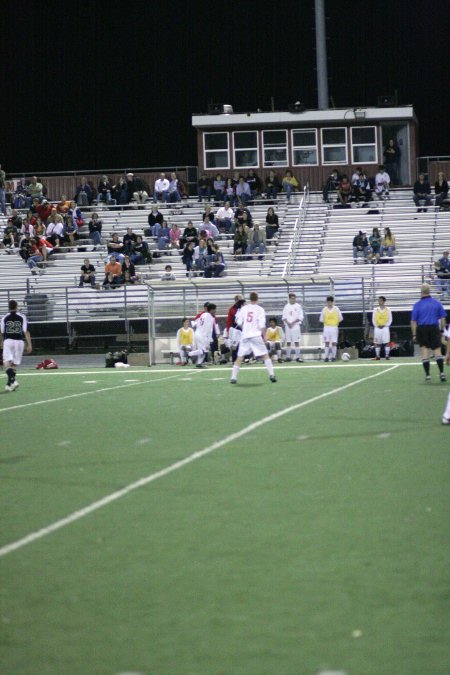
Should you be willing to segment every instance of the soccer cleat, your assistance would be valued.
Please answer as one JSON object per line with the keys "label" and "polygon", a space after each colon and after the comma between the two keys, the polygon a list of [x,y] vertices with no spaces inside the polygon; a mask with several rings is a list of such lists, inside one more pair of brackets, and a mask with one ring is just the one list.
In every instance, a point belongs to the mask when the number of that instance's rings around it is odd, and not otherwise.
{"label": "soccer cleat", "polygon": [[282,363],[283,361],[283,359],[282,358],[278,358],[278,363]]}
{"label": "soccer cleat", "polygon": [[442,424],[445,425],[450,425],[450,419],[448,418],[444,415],[443,414],[442,420]]}
{"label": "soccer cleat", "polygon": [[445,382],[447,378],[446,377],[445,373],[440,373],[440,380],[443,382]]}
{"label": "soccer cleat", "polygon": [[296,357],[296,362],[301,363],[305,362],[304,361],[302,358],[298,357],[297,359]]}
{"label": "soccer cleat", "polygon": [[5,392],[12,392],[13,390],[11,386],[7,384],[6,386],[5,384]]}
{"label": "soccer cleat", "polygon": [[333,362],[337,361],[336,360],[336,358],[334,357],[330,360]]}
{"label": "soccer cleat", "polygon": [[285,362],[291,362],[292,360],[290,357],[286,357],[285,360]]}
{"label": "soccer cleat", "polygon": [[230,383],[232,384],[236,384],[237,382],[237,380],[235,379],[230,379]]}
{"label": "soccer cleat", "polygon": [[277,379],[275,375],[271,375],[270,377],[270,381],[274,383],[277,382]]}
{"label": "soccer cleat", "polygon": [[376,355],[375,360],[379,361],[381,359],[379,358],[381,357],[377,356]]}
{"label": "soccer cleat", "polygon": [[329,360],[327,356],[324,360],[325,363],[329,362]]}
{"label": "soccer cleat", "polygon": [[19,384],[16,380],[9,385],[11,390],[12,391],[16,390],[19,386]]}
{"label": "soccer cleat", "polygon": [[202,363],[203,364],[196,364],[195,368],[196,367],[198,369],[205,369],[208,367]]}
{"label": "soccer cleat", "polygon": [[390,360],[390,356],[386,356],[385,359],[385,360],[389,361],[387,360]]}
{"label": "soccer cleat", "polygon": [[427,383],[431,382],[431,376],[429,375],[427,375],[425,379],[426,384]]}

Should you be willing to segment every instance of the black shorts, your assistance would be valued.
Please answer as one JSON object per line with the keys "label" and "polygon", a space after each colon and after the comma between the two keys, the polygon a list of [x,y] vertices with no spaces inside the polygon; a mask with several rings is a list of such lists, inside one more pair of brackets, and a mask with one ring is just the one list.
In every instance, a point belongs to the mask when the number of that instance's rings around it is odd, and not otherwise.
{"label": "black shorts", "polygon": [[433,325],[422,325],[417,327],[417,341],[420,347],[425,347],[431,349],[436,349],[440,348],[441,344],[441,335],[439,326]]}

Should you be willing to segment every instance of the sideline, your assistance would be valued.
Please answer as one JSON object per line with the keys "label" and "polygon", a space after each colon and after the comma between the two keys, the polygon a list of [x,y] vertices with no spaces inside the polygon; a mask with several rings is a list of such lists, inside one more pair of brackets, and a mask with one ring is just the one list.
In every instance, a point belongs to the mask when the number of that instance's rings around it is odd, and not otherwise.
{"label": "sideline", "polygon": [[72,513],[65,517],[18,540],[0,548],[0,558],[5,556],[15,551],[73,523],[123,497],[134,491],[170,474],[210,454],[216,450],[244,436],[258,428],[294,411],[379,376],[397,369],[400,365],[396,364],[388,368],[316,396],[283,409],[259,420],[199,451],[195,452],[187,457],[170,465],[163,469],[140,479],[117,491],[112,493],[85,507]]}

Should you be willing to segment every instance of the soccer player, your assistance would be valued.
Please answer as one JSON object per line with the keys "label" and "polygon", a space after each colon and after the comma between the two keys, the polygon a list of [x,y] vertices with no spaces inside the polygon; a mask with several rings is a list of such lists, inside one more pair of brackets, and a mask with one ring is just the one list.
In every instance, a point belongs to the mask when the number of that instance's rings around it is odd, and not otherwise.
{"label": "soccer player", "polygon": [[236,315],[239,310],[246,302],[241,294],[236,295],[234,304],[229,308],[226,321],[226,325],[223,336],[226,341],[226,346],[230,348],[232,361],[234,363],[237,357],[238,346],[242,335],[242,332],[236,322]]}
{"label": "soccer player", "polygon": [[[18,388],[19,384],[16,380],[16,369],[21,363],[24,347],[27,354],[31,353],[32,348],[31,339],[27,324],[27,318],[22,314],[16,311],[18,306],[16,300],[9,300],[9,313],[2,317],[0,329],[0,347],[3,347],[3,360],[7,378],[7,383],[5,387],[5,392],[13,392]],[[24,344],[25,339],[26,347]]]}
{"label": "soccer player", "polygon": [[386,298],[383,296],[379,296],[378,301],[378,307],[375,307],[372,314],[372,323],[374,327],[374,339],[376,359],[380,361],[381,345],[384,345],[385,355],[386,360],[390,359],[389,352],[390,354],[390,332],[389,327],[392,322],[392,313],[389,307],[385,306]]}
{"label": "soccer player", "polygon": [[194,332],[190,324],[189,319],[184,318],[182,327],[179,328],[176,335],[176,339],[177,349],[179,353],[180,357],[180,362],[182,366],[188,365],[187,364],[190,353],[193,348],[194,344]]}
{"label": "soccer player", "polygon": [[326,300],[327,302],[326,306],[322,309],[319,320],[323,325],[323,333],[325,362],[332,361],[336,361],[338,334],[338,326],[343,320],[342,314],[339,308],[334,303],[334,296],[328,296]]}
{"label": "soccer player", "polygon": [[430,292],[430,287],[427,283],[421,285],[421,299],[414,305],[411,317],[411,327],[413,340],[419,344],[422,358],[422,362],[426,377],[425,381],[430,383],[430,351],[434,352],[439,373],[440,381],[446,382],[446,377],[444,371],[444,359],[441,353],[441,333],[444,334],[446,319],[446,313],[444,308],[439,301],[431,297]]}
{"label": "soccer player", "polygon": [[242,337],[239,344],[238,354],[232,369],[230,384],[236,384],[239,371],[243,358],[251,353],[256,357],[262,357],[270,378],[270,382],[276,382],[272,362],[269,356],[264,342],[266,323],[266,318],[264,309],[258,303],[258,296],[256,292],[250,293],[250,303],[243,306],[238,312],[235,320],[242,330]]}
{"label": "soccer player", "polygon": [[197,356],[196,368],[204,368],[206,367],[203,362],[210,348],[210,345],[213,339],[213,332],[215,328],[215,319],[216,305],[212,303],[207,303],[204,310],[193,323],[195,323],[196,327],[195,338],[197,349],[190,351],[190,357]]}
{"label": "soccer player", "polygon": [[269,326],[266,331],[266,335],[265,337],[267,350],[271,359],[276,354],[278,362],[281,363],[282,361],[282,345],[284,341],[284,332],[281,326],[277,325],[277,321],[276,318],[269,318]]}
{"label": "soccer player", "polygon": [[285,328],[286,342],[286,361],[291,361],[292,351],[292,344],[295,347],[294,352],[297,362],[303,362],[300,353],[300,344],[301,328],[300,328],[304,318],[303,310],[300,304],[296,302],[296,297],[295,293],[289,293],[289,301],[284,307],[282,315],[282,320]]}

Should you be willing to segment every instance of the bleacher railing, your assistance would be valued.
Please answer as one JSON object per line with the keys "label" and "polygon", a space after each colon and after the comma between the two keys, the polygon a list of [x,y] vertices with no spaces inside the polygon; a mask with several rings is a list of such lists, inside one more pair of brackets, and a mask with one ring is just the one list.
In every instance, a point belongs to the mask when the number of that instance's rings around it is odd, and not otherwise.
{"label": "bleacher railing", "polygon": [[303,193],[299,203],[298,214],[295,222],[286,260],[283,272],[283,277],[291,276],[293,272],[299,247],[299,241],[306,217],[307,209],[309,202],[309,186],[307,183],[304,187]]}

